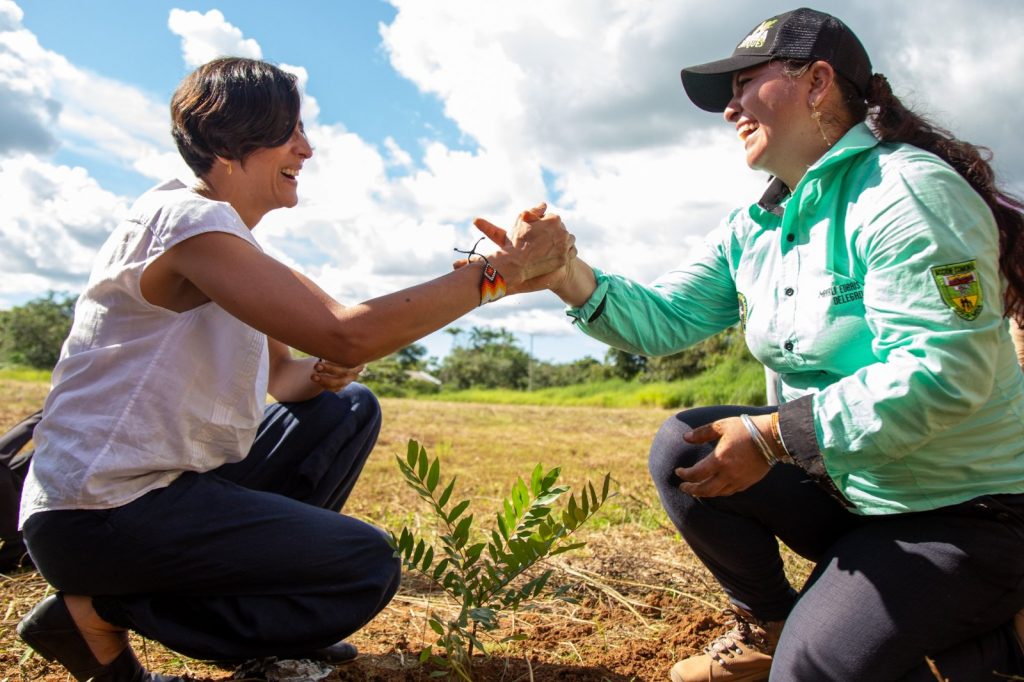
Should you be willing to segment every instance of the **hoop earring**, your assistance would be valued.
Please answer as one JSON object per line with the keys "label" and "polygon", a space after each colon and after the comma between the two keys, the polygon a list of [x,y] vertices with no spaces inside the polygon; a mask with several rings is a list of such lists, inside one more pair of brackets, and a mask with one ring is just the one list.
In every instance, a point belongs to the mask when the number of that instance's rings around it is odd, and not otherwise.
{"label": "hoop earring", "polygon": [[812,102],[811,105],[812,110],[811,117],[815,122],[823,139],[828,147],[832,147],[833,143],[826,134],[822,122],[822,115],[820,111],[818,111],[816,103]]}

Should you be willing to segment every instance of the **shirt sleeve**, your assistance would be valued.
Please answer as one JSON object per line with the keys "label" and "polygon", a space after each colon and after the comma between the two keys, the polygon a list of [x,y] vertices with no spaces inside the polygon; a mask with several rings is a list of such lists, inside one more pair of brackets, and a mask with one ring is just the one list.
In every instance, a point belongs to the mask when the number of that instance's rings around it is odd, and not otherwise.
{"label": "shirt sleeve", "polygon": [[643,285],[621,276],[609,274],[595,268],[597,287],[588,301],[580,307],[567,309],[567,313],[584,333],[611,346],[633,353],[651,356],[667,355],[679,351],[735,324],[739,319],[737,294],[728,256],[735,242],[727,221],[707,238],[699,256],[689,264],[666,274],[649,285]]}
{"label": "shirt sleeve", "polygon": [[871,189],[872,200],[859,202],[866,216],[857,249],[864,264],[864,298],[866,322],[874,337],[872,349],[877,361],[818,392],[781,407],[780,424],[787,447],[804,469],[824,468],[833,479],[860,470],[869,470],[907,455],[968,418],[987,401],[996,379],[993,361],[1001,339],[1003,281],[998,267],[999,239],[993,215],[979,195],[951,168],[930,156],[884,174],[880,186]]}

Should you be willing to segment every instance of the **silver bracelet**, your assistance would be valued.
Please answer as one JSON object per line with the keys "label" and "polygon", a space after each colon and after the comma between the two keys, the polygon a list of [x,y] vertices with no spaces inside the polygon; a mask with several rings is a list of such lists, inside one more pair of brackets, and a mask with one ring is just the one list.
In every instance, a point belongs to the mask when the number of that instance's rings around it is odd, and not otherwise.
{"label": "silver bracelet", "polygon": [[776,465],[778,460],[772,452],[768,444],[759,430],[754,424],[749,415],[741,413],[740,418],[743,423],[749,432],[751,437],[757,446],[769,466],[772,467]]}

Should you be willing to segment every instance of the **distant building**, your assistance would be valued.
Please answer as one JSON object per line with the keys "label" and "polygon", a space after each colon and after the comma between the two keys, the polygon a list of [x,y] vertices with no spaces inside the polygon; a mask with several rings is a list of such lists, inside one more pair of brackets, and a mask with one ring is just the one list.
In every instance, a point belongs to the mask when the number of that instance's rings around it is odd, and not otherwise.
{"label": "distant building", "polygon": [[409,370],[405,373],[409,380],[418,381],[433,384],[437,386],[441,386],[443,382],[429,373],[417,370]]}

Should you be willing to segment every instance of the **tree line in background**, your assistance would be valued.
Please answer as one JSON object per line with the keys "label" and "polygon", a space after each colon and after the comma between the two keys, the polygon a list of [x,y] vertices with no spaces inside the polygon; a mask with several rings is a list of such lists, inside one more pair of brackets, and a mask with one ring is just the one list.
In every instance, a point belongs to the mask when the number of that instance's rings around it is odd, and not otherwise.
{"label": "tree line in background", "polygon": [[26,366],[38,369],[52,369],[56,363],[64,340],[69,332],[77,296],[71,294],[50,292],[41,297],[7,310],[0,310],[0,364]]}
{"label": "tree line in background", "polygon": [[[426,348],[417,343],[369,365],[362,380],[380,396],[400,396],[479,388],[531,390],[619,379],[646,383],[676,381],[693,377],[727,361],[760,366],[750,354],[738,329],[731,328],[679,353],[661,357],[651,358],[610,348],[602,361],[589,357],[566,363],[554,363],[535,359],[519,344],[513,333],[501,328],[472,327],[468,331],[452,326],[445,331],[453,335],[453,349],[441,360],[426,357]],[[430,377],[436,378],[440,383],[430,382]]]}
{"label": "tree line in background", "polygon": [[[554,363],[535,359],[519,344],[513,333],[505,329],[449,327],[446,331],[454,338],[452,351],[442,360],[427,356],[427,349],[420,344],[413,344],[391,355],[369,364],[362,380],[380,396],[404,396],[474,388],[493,388],[526,390],[575,385],[614,379],[643,382],[676,381],[692,377],[728,360],[754,363],[738,330],[731,328],[679,353],[663,357],[651,358],[610,348],[602,361],[589,357],[567,363]],[[43,296],[7,310],[0,310],[0,364],[52,369],[69,330],[77,297],[67,293],[50,292]]]}

